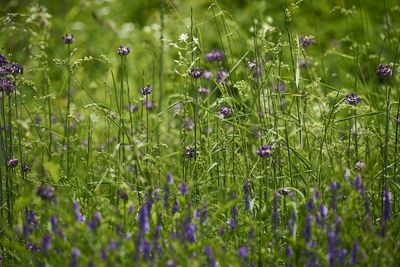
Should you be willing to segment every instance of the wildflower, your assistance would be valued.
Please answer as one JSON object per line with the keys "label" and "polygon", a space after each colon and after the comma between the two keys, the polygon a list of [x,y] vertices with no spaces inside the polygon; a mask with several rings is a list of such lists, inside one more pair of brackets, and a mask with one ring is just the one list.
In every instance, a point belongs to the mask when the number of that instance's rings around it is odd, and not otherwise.
{"label": "wildflower", "polygon": [[244,245],[240,247],[238,251],[238,255],[239,257],[244,259],[247,260],[248,254],[248,249],[246,245]]}
{"label": "wildflower", "polygon": [[134,112],[138,111],[138,106],[135,104],[127,104],[126,107],[128,111],[133,113]]}
{"label": "wildflower", "polygon": [[23,74],[23,68],[18,64],[14,62],[9,65],[7,66],[6,67],[5,69],[8,74],[16,75],[21,74]]}
{"label": "wildflower", "polygon": [[183,33],[179,36],[178,40],[179,38],[179,41],[184,42],[186,42],[188,39],[189,38],[187,33]]}
{"label": "wildflower", "polygon": [[312,36],[301,36],[299,39],[300,46],[305,49],[306,48],[311,45],[315,44],[316,42],[314,37]]}
{"label": "wildflower", "polygon": [[174,199],[172,210],[172,214],[174,214],[179,211],[179,205],[177,201],[177,199],[175,196]]}
{"label": "wildflower", "polygon": [[256,150],[256,154],[263,158],[267,158],[271,156],[271,154],[272,146],[268,145],[264,145],[260,147],[259,147],[257,151]]}
{"label": "wildflower", "polygon": [[78,258],[79,257],[81,253],[79,249],[75,248],[74,247],[71,251],[71,258],[70,267],[75,267],[77,266]]}
{"label": "wildflower", "polygon": [[195,149],[190,147],[187,147],[185,150],[185,155],[187,158],[191,158],[195,157],[196,153]]}
{"label": "wildflower", "polygon": [[194,215],[195,218],[201,222],[199,223],[203,223],[207,218],[208,212],[206,207],[204,206],[200,208],[195,210]]}
{"label": "wildflower", "polygon": [[9,62],[6,57],[2,54],[0,54],[0,67],[3,66],[7,65],[8,63],[9,65]]}
{"label": "wildflower", "polygon": [[361,178],[361,176],[360,175],[356,175],[356,177],[354,179],[353,184],[357,191],[361,191],[362,186],[363,184]]}
{"label": "wildflower", "polygon": [[116,51],[118,55],[123,56],[127,56],[130,52],[130,48],[126,46],[122,45],[120,45],[120,47],[116,50],[118,51]]}
{"label": "wildflower", "polygon": [[196,240],[195,235],[196,229],[197,231],[197,226],[194,224],[190,223],[190,221],[186,221],[184,224],[184,236],[186,240],[190,243],[194,243]]}
{"label": "wildflower", "polygon": [[168,173],[166,176],[166,177],[168,184],[174,184],[174,182],[173,177],[171,173]]}
{"label": "wildflower", "polygon": [[61,38],[62,39],[64,43],[69,45],[73,43],[75,40],[74,36],[71,34],[64,34],[66,35]]}
{"label": "wildflower", "polygon": [[291,258],[292,257],[294,253],[292,247],[288,245],[287,247],[286,245],[286,248],[285,253],[288,258]]}
{"label": "wildflower", "polygon": [[284,83],[280,81],[275,85],[274,84],[273,89],[274,91],[285,92],[286,88],[286,87],[285,83]]}
{"label": "wildflower", "polygon": [[360,103],[361,102],[361,98],[354,93],[350,93],[345,96],[344,100],[347,104],[355,106],[356,105]]}
{"label": "wildflower", "polygon": [[388,221],[390,219],[391,215],[391,195],[389,191],[388,190],[384,190],[383,199],[383,221]]}
{"label": "wildflower", "polygon": [[149,205],[150,204],[146,203],[140,208],[138,216],[138,232],[143,235],[144,234],[148,233],[150,230],[149,216],[150,210]]}
{"label": "wildflower", "polygon": [[39,223],[38,222],[36,218],[35,214],[33,210],[28,210],[26,214],[25,222],[23,226],[23,235],[26,236],[30,235],[37,227]]}
{"label": "wildflower", "polygon": [[148,84],[148,85],[142,88],[141,87],[140,93],[143,95],[148,95],[152,92],[152,88],[150,84]]}
{"label": "wildflower", "polygon": [[199,94],[204,95],[208,95],[209,93],[209,89],[202,87],[201,86],[198,90]]}
{"label": "wildflower", "polygon": [[232,108],[226,106],[224,107],[223,107],[220,109],[220,113],[224,119],[225,118],[230,117],[232,114],[233,113]]}
{"label": "wildflower", "polygon": [[216,79],[217,83],[224,84],[228,84],[227,77],[228,79],[229,73],[224,70],[219,70],[221,71],[217,72]]}
{"label": "wildflower", "polygon": [[357,265],[357,259],[358,249],[358,245],[355,241],[352,246],[351,256],[350,261],[350,265],[354,266]]}
{"label": "wildflower", "polygon": [[183,195],[187,195],[189,193],[188,186],[186,182],[182,182],[179,186],[178,189],[179,193]]}
{"label": "wildflower", "polygon": [[247,68],[253,72],[253,74],[255,77],[262,76],[264,72],[264,66],[259,61],[258,64],[256,60],[252,60],[254,61],[249,61],[246,65]]}
{"label": "wildflower", "polygon": [[220,50],[214,50],[210,52],[205,54],[205,60],[209,62],[220,61],[224,60],[225,56],[224,52]]}
{"label": "wildflower", "polygon": [[358,171],[359,170],[363,169],[365,165],[364,162],[360,161],[357,161],[355,165],[355,167]]}
{"label": "wildflower", "polygon": [[204,254],[208,256],[209,264],[210,267],[216,267],[216,264],[215,259],[213,255],[212,248],[209,246],[205,246],[203,250]]}
{"label": "wildflower", "polygon": [[37,192],[37,196],[42,198],[43,200],[50,201],[54,200],[55,196],[55,191],[53,187],[49,185],[42,185],[38,187]]}
{"label": "wildflower", "polygon": [[8,95],[15,91],[15,83],[11,80],[7,78],[3,78],[5,79],[0,79],[0,92],[2,92]]}
{"label": "wildflower", "polygon": [[202,77],[208,80],[210,80],[213,76],[212,72],[208,71],[204,71],[202,75]]}
{"label": "wildflower", "polygon": [[81,214],[80,209],[79,203],[75,201],[73,204],[74,215],[75,215],[77,221],[79,222],[83,222],[85,221],[85,217]]}
{"label": "wildflower", "polygon": [[98,210],[93,216],[91,220],[88,224],[89,229],[93,231],[100,226],[101,220],[101,214]]}
{"label": "wildflower", "polygon": [[148,99],[143,102],[144,107],[148,110],[152,110],[154,107],[154,103],[150,100]]}
{"label": "wildflower", "polygon": [[44,251],[46,251],[50,249],[51,243],[51,235],[47,234],[43,237],[42,242],[42,246]]}
{"label": "wildflower", "polygon": [[299,68],[300,67],[307,68],[311,65],[310,61],[309,61],[305,59],[300,59],[298,63]]}
{"label": "wildflower", "polygon": [[311,240],[311,225],[312,217],[309,213],[306,218],[306,220],[302,233],[305,241],[308,242]]}
{"label": "wildflower", "polygon": [[18,164],[18,159],[14,158],[12,158],[7,161],[7,165],[8,167],[15,168]]}
{"label": "wildflower", "polygon": [[323,219],[326,219],[327,217],[328,211],[327,207],[323,204],[322,203],[319,207],[320,213]]}
{"label": "wildflower", "polygon": [[204,72],[204,71],[197,67],[191,67],[188,72],[189,76],[190,76],[195,79],[197,79],[201,77],[202,77],[202,76]]}
{"label": "wildflower", "polygon": [[378,64],[376,68],[376,75],[381,78],[390,77],[392,76],[393,72],[392,66],[389,64]]}

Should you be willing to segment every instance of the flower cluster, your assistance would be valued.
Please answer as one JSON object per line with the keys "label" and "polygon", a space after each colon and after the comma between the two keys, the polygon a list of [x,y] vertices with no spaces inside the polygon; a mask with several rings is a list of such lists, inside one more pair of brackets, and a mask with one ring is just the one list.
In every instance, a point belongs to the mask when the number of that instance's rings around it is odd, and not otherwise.
{"label": "flower cluster", "polygon": [[210,52],[205,54],[205,60],[209,62],[219,61],[223,61],[225,57],[225,55],[223,51],[219,50],[214,50]]}
{"label": "flower cluster", "polygon": [[316,43],[316,41],[314,37],[312,36],[301,36],[299,39],[300,46],[303,48],[307,48],[307,47]]}
{"label": "flower cluster", "polygon": [[130,48],[126,46],[122,45],[120,45],[120,46],[117,50],[117,54],[121,56],[127,56],[130,52]]}
{"label": "flower cluster", "polygon": [[264,145],[262,146],[257,149],[256,154],[263,158],[267,158],[271,156],[272,150],[272,146],[270,145]]}
{"label": "flower cluster", "polygon": [[62,38],[62,39],[64,43],[69,45],[73,43],[75,40],[74,36],[71,34],[65,34]]}
{"label": "flower cluster", "polygon": [[150,84],[148,84],[148,85],[141,88],[140,93],[143,95],[147,95],[151,94],[152,90],[152,88]]}
{"label": "flower cluster", "polygon": [[350,93],[345,96],[344,100],[347,104],[355,106],[356,105],[360,103],[361,102],[361,98],[354,93]]}
{"label": "flower cluster", "polygon": [[378,64],[376,68],[376,75],[381,78],[390,77],[392,76],[393,72],[392,66],[389,64]]}
{"label": "flower cluster", "polygon": [[225,106],[220,109],[220,113],[224,119],[225,118],[230,117],[232,114],[233,113],[232,108]]}

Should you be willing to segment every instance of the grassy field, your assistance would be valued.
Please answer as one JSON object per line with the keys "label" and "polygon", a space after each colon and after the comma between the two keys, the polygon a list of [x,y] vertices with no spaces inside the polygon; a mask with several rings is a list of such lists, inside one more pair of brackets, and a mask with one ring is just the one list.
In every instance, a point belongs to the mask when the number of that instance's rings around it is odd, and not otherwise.
{"label": "grassy field", "polygon": [[0,266],[349,266],[397,266],[400,262],[400,173],[400,99],[399,84],[400,4],[394,0],[271,0],[225,1],[197,0],[160,0],[138,1],[97,0],[89,1],[12,0],[0,2],[0,174]]}

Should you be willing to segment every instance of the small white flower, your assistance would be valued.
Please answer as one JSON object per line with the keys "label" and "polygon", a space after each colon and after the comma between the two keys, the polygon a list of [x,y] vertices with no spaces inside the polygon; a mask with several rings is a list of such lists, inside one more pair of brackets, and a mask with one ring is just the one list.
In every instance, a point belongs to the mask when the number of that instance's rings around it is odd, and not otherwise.
{"label": "small white flower", "polygon": [[193,37],[193,42],[197,45],[199,45],[199,39],[197,37]]}
{"label": "small white flower", "polygon": [[182,33],[179,37],[179,41],[184,42],[186,42],[188,39],[188,34],[186,33]]}

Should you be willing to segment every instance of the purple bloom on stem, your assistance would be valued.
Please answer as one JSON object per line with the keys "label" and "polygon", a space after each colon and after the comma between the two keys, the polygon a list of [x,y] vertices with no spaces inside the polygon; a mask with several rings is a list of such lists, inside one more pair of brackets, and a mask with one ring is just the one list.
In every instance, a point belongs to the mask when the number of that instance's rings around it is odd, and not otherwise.
{"label": "purple bloom on stem", "polygon": [[70,267],[77,267],[78,263],[78,258],[80,255],[81,254],[79,249],[75,248],[74,247],[71,251],[71,258]]}
{"label": "purple bloom on stem", "polygon": [[202,77],[208,80],[210,80],[213,76],[212,72],[208,71],[204,71],[202,75]]}
{"label": "purple bloom on stem", "polygon": [[256,150],[256,154],[263,158],[267,158],[271,156],[271,154],[272,146],[268,145],[264,145],[260,147],[259,147],[257,151]]}
{"label": "purple bloom on stem", "polygon": [[393,72],[392,66],[389,64],[378,64],[376,68],[376,75],[381,78],[390,77],[392,76]]}
{"label": "purple bloom on stem", "polygon": [[152,92],[152,88],[150,84],[148,84],[148,85],[142,88],[141,87],[140,93],[143,95],[148,95]]}
{"label": "purple bloom on stem", "polygon": [[0,54],[0,67],[5,65],[9,64],[9,62],[6,57],[2,54]]}
{"label": "purple bloom on stem", "polygon": [[281,81],[280,81],[275,85],[273,87],[274,91],[278,91],[283,93],[284,92],[286,91],[286,87],[285,83],[284,83]]}
{"label": "purple bloom on stem", "polygon": [[172,214],[174,214],[179,211],[179,205],[177,201],[177,199],[175,196],[172,209]]}
{"label": "purple bloom on stem", "polygon": [[246,245],[244,245],[240,247],[238,251],[238,256],[241,258],[245,260],[247,260],[248,254],[248,249]]}
{"label": "purple bloom on stem", "polygon": [[185,154],[186,158],[191,158],[195,157],[196,153],[195,149],[190,147],[187,147],[185,150]]}
{"label": "purple bloom on stem", "polygon": [[154,104],[151,100],[147,99],[143,101],[143,103],[144,107],[148,110],[152,110],[154,108]]}
{"label": "purple bloom on stem", "polygon": [[118,55],[123,56],[127,56],[130,52],[130,48],[126,46],[122,45],[120,45],[120,47],[116,50],[118,51],[116,51]]}
{"label": "purple bloom on stem", "polygon": [[387,221],[390,220],[391,214],[391,193],[386,189],[385,188],[383,195],[383,221]]}
{"label": "purple bloom on stem", "polygon": [[230,117],[232,114],[233,113],[232,108],[228,107],[223,107],[220,109],[220,113],[224,119],[225,118]]}
{"label": "purple bloom on stem", "polygon": [[8,167],[15,168],[18,164],[18,159],[14,158],[12,158],[7,161],[7,165]]}
{"label": "purple bloom on stem", "polygon": [[305,224],[302,233],[304,238],[307,243],[311,240],[311,226],[312,218],[313,218],[309,213],[306,218]]}
{"label": "purple bloom on stem", "polygon": [[0,79],[0,92],[4,93],[8,95],[9,95],[15,91],[15,84],[11,79],[5,78],[4,79]]}
{"label": "purple bloom on stem", "polygon": [[31,170],[31,166],[28,164],[23,164],[22,171],[26,173],[29,173]]}
{"label": "purple bloom on stem", "polygon": [[167,210],[169,206],[169,204],[168,200],[169,202],[170,191],[169,186],[166,184],[164,184],[164,206]]}
{"label": "purple bloom on stem", "polygon": [[320,213],[323,219],[326,219],[327,217],[328,211],[327,207],[323,204],[322,203],[319,207]]}
{"label": "purple bloom on stem", "polygon": [[183,182],[179,185],[178,190],[181,195],[187,195],[189,193],[188,186],[186,182]]}
{"label": "purple bloom on stem", "polygon": [[55,198],[55,191],[53,187],[49,185],[42,185],[38,187],[37,192],[37,196],[43,199],[44,200],[49,201],[53,201]]}
{"label": "purple bloom on stem", "polygon": [[101,214],[98,210],[93,216],[91,220],[88,224],[89,229],[93,231],[97,229],[100,225],[101,221]]}
{"label": "purple bloom on stem", "polygon": [[223,84],[227,84],[228,82],[227,77],[228,79],[229,74],[228,72],[224,70],[219,70],[221,71],[217,72],[216,79],[217,83]]}
{"label": "purple bloom on stem", "polygon": [[365,165],[364,162],[360,161],[357,161],[355,165],[355,167],[358,171],[359,170],[363,169]]}
{"label": "purple bloom on stem", "polygon": [[204,71],[197,67],[191,67],[188,72],[189,76],[190,76],[195,79],[197,79],[201,77],[202,77],[202,76],[204,72]]}
{"label": "purple bloom on stem", "polygon": [[207,218],[208,214],[207,208],[204,206],[200,208],[195,210],[194,215],[195,218],[201,222],[199,223],[203,223]]}
{"label": "purple bloom on stem", "polygon": [[292,257],[294,253],[292,247],[288,245],[287,247],[286,245],[286,248],[285,253],[288,258],[291,258]]}
{"label": "purple bloom on stem", "polygon": [[315,44],[316,42],[314,37],[312,36],[301,36],[299,39],[300,46],[305,49],[306,48],[311,45]]}
{"label": "purple bloom on stem", "polygon": [[188,221],[187,220],[184,224],[184,236],[186,240],[190,243],[194,243],[196,240],[195,235],[197,228],[197,226],[196,225],[191,223]]}
{"label": "purple bloom on stem", "polygon": [[170,173],[169,172],[166,176],[166,177],[168,184],[174,184],[173,175]]}
{"label": "purple bloom on stem", "polygon": [[62,38],[62,39],[64,43],[69,45],[73,43],[75,40],[74,36],[71,34],[65,34]]}
{"label": "purple bloom on stem", "polygon": [[142,235],[148,233],[149,233],[150,229],[149,218],[150,208],[149,210],[149,205],[150,204],[146,203],[140,208],[138,216],[138,232]]}
{"label": "purple bloom on stem", "polygon": [[127,193],[123,190],[118,190],[118,197],[122,199],[122,200],[126,202],[127,200],[128,202],[129,197]]}
{"label": "purple bloom on stem", "polygon": [[220,61],[224,60],[225,56],[224,52],[220,50],[214,50],[210,52],[205,54],[205,60],[209,62]]}
{"label": "purple bloom on stem", "polygon": [[42,247],[44,251],[46,251],[50,249],[51,245],[51,235],[47,234],[43,237],[42,242]]}
{"label": "purple bloom on stem", "polygon": [[345,96],[344,100],[347,104],[355,106],[356,105],[360,103],[361,102],[361,98],[354,93],[350,93]]}
{"label": "purple bloom on stem", "polygon": [[204,95],[208,95],[209,93],[209,89],[202,87],[201,86],[198,90],[199,94]]}
{"label": "purple bloom on stem", "polygon": [[79,203],[75,201],[73,204],[73,208],[75,217],[78,222],[83,222],[85,221],[85,217],[81,214],[80,209]]}
{"label": "purple bloom on stem", "polygon": [[358,249],[358,245],[357,243],[353,243],[352,248],[350,261],[350,265],[354,266],[357,265],[357,261]]}

